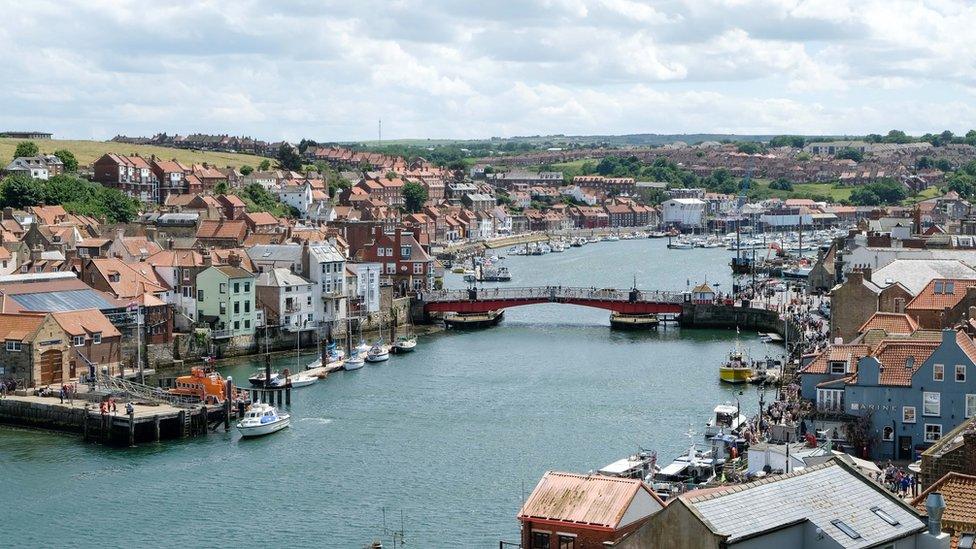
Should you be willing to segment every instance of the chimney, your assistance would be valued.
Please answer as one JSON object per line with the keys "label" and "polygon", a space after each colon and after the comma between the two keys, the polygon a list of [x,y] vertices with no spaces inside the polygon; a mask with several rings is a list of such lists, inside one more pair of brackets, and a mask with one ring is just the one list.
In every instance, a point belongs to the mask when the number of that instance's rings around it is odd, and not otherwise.
{"label": "chimney", "polygon": [[227,257],[227,261],[230,266],[237,267],[241,267],[242,259],[240,255],[236,251],[231,251]]}
{"label": "chimney", "polygon": [[117,227],[116,230],[116,240],[120,241],[124,238],[125,231],[124,227]]}
{"label": "chimney", "polygon": [[9,220],[14,219],[13,214],[13,208],[11,207],[7,207],[3,208],[3,214],[2,219],[5,220]]}
{"label": "chimney", "polygon": [[170,250],[174,249],[175,244],[175,240],[171,237],[170,237],[166,239],[166,248]]}
{"label": "chimney", "polygon": [[862,268],[863,278],[864,280],[871,281],[872,270],[871,267],[866,266]]}
{"label": "chimney", "polygon": [[201,254],[203,258],[203,266],[206,268],[213,266],[212,254],[210,250],[204,250]]}
{"label": "chimney", "polygon": [[946,506],[944,498],[940,492],[932,492],[927,496],[925,505],[928,516],[928,533],[934,536],[941,536],[941,519],[945,510]]}
{"label": "chimney", "polygon": [[32,262],[39,261],[43,252],[43,248],[39,245],[35,245],[31,250],[30,257]]}

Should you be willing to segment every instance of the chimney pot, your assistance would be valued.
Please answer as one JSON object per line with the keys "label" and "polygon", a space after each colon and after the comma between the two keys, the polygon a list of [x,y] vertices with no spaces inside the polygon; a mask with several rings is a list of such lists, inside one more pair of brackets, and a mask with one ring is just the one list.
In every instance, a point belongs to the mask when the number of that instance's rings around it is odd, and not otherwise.
{"label": "chimney pot", "polygon": [[928,516],[928,533],[934,536],[941,536],[941,519],[946,507],[945,499],[940,492],[934,492],[929,494],[926,500],[926,509]]}

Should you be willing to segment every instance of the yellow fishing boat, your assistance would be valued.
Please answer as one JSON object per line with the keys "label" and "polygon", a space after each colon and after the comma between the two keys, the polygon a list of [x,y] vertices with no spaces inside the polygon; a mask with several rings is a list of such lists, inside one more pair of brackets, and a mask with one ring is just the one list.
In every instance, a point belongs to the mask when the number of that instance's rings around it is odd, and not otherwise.
{"label": "yellow fishing boat", "polygon": [[721,381],[734,384],[745,383],[752,377],[754,373],[743,353],[737,340],[735,347],[730,351],[728,361],[720,367],[720,377]]}

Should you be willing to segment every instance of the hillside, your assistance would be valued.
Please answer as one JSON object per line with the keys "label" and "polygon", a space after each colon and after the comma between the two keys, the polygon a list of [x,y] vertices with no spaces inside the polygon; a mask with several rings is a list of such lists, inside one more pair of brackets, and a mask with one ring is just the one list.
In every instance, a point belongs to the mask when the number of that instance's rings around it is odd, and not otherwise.
{"label": "hillside", "polygon": [[[145,157],[155,155],[160,158],[177,160],[185,164],[206,162],[219,167],[249,165],[255,168],[265,158],[253,155],[205,151],[197,151],[145,145],[138,145],[106,141],[70,140],[54,140],[34,140],[42,153],[52,153],[57,150],[66,149],[73,153],[81,166],[89,165],[101,155],[111,152],[122,154],[139,154]],[[17,145],[23,139],[0,138],[0,161],[5,165],[11,160]]]}

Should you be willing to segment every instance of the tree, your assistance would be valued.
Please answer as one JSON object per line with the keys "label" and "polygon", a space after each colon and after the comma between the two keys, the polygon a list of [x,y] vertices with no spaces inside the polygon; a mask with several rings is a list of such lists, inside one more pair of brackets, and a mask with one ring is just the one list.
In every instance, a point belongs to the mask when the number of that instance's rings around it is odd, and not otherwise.
{"label": "tree", "polygon": [[901,184],[892,180],[881,180],[854,189],[849,200],[856,205],[879,205],[883,204],[890,205],[898,204],[908,196],[905,187]]}
{"label": "tree", "polygon": [[61,174],[51,178],[43,185],[44,193],[44,202],[47,204],[63,204],[73,202],[88,202],[94,199],[97,193],[98,186],[74,176],[65,174]]}
{"label": "tree", "polygon": [[265,159],[259,164],[258,169],[260,171],[266,171],[270,170],[271,164],[270,160],[269,159]]}
{"label": "tree", "polygon": [[134,220],[138,214],[138,201],[116,189],[101,187],[97,196],[97,203],[100,211],[110,223],[128,223]]}
{"label": "tree", "polygon": [[64,166],[64,172],[76,172],[78,168],[78,161],[72,152],[65,149],[54,151],[53,155],[60,159]]}
{"label": "tree", "polygon": [[756,142],[741,142],[737,144],[737,148],[738,152],[748,154],[756,154],[762,152],[763,148],[761,144]]}
{"label": "tree", "polygon": [[11,207],[18,209],[39,204],[45,201],[45,193],[43,184],[39,181],[33,179],[23,174],[17,174],[6,177],[0,185],[0,204],[3,207]]}
{"label": "tree", "polygon": [[280,167],[286,170],[297,171],[302,169],[302,161],[298,152],[288,143],[282,143],[277,152],[276,158]]}
{"label": "tree", "polygon": [[226,181],[219,181],[214,187],[214,192],[217,194],[227,194],[228,190],[228,185]]}
{"label": "tree", "polygon": [[861,162],[863,159],[863,153],[859,150],[851,148],[845,148],[838,150],[835,154],[835,158],[840,159],[845,159],[852,160],[856,162]]}
{"label": "tree", "polygon": [[242,175],[246,176],[251,174],[254,170],[254,168],[248,165],[242,165],[239,170]]}
{"label": "tree", "polygon": [[789,191],[793,191],[793,184],[788,180],[784,178],[780,178],[773,181],[769,184],[769,188],[775,190]]}
{"label": "tree", "polygon": [[869,189],[865,187],[860,187],[853,190],[849,199],[852,204],[860,206],[872,206],[881,204],[881,199]]}
{"label": "tree", "polygon": [[944,172],[948,172],[952,169],[952,165],[950,161],[946,158],[939,158],[934,162],[934,167]]}
{"label": "tree", "polygon": [[36,144],[30,141],[19,142],[15,150],[14,157],[33,157],[38,156],[39,150]]}
{"label": "tree", "polygon": [[803,148],[806,143],[804,136],[788,135],[780,135],[772,138],[769,143],[769,147],[784,147],[784,146],[796,148]]}
{"label": "tree", "polygon": [[426,188],[422,185],[414,181],[410,181],[403,185],[402,190],[405,202],[406,209],[411,212],[419,212],[428,198],[428,193]]}

